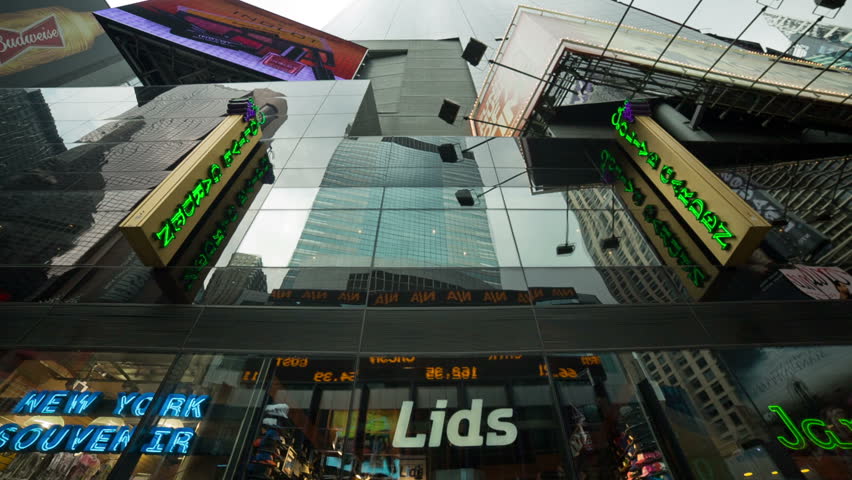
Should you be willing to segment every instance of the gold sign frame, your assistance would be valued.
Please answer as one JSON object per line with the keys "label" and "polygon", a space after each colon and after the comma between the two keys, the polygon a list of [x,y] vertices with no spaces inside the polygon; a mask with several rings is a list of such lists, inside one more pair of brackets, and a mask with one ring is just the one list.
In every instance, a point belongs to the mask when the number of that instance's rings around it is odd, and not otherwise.
{"label": "gold sign frame", "polygon": [[612,116],[612,123],[616,130],[617,143],[628,153],[634,164],[657,189],[663,192],[662,198],[679,214],[695,236],[705,245],[722,266],[744,264],[772,227],[766,220],[699,160],[649,116],[624,115],[624,105]]}
{"label": "gold sign frame", "polygon": [[263,122],[256,119],[247,120],[243,115],[230,115],[214,128],[187,156],[119,225],[120,230],[145,266],[166,267],[184,243],[191,238],[191,234],[213,202],[213,197],[218,196],[230,179],[248,157],[247,153],[254,147],[253,140],[263,138],[260,126]]}

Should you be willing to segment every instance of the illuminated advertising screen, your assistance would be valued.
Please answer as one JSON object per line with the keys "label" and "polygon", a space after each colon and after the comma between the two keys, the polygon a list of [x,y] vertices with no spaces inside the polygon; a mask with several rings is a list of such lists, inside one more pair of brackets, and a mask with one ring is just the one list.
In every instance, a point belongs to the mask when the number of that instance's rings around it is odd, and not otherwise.
{"label": "illuminated advertising screen", "polygon": [[366,54],[366,48],[320,31],[237,0],[150,0],[140,3],[94,12],[101,21],[110,21],[138,31],[280,80],[291,81],[353,79]]}

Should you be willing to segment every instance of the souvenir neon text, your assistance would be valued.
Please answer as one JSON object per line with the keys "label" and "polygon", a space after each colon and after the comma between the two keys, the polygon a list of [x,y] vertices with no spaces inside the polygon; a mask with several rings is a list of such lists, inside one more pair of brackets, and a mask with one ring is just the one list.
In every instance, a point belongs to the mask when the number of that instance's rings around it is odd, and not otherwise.
{"label": "souvenir neon text", "polygon": [[[94,425],[49,425],[37,424],[26,426],[10,423],[0,426],[0,451],[79,452],[102,453],[118,453],[125,450],[134,431],[134,427],[128,426]],[[48,415],[87,416],[103,399],[103,392],[49,391],[30,391],[13,408],[12,413],[19,415]],[[189,427],[179,428],[156,427],[146,433],[146,442],[140,449],[141,453],[154,454],[187,454],[196,431]],[[169,394],[158,410],[158,416],[190,419],[201,419],[210,400],[208,395]],[[155,393],[130,393],[120,392],[112,413],[117,416],[143,416],[154,400]]]}

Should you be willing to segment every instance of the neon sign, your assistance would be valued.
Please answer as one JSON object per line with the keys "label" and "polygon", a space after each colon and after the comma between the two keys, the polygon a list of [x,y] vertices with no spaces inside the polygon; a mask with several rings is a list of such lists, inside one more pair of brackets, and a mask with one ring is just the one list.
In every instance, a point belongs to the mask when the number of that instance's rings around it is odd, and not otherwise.
{"label": "neon sign", "polygon": [[202,270],[209,265],[225,239],[231,224],[236,223],[239,218],[239,208],[244,206],[247,202],[250,194],[254,193],[257,184],[272,167],[267,155],[264,155],[259,162],[259,166],[254,169],[254,173],[251,178],[246,179],[245,184],[235,195],[235,204],[230,205],[216,224],[216,228],[202,246],[201,251],[192,260],[192,267],[185,271],[182,280],[185,290],[191,290],[195,281],[200,278]]}
{"label": "neon sign", "polygon": [[[706,201],[699,197],[697,192],[687,188],[687,180],[676,179],[676,172],[672,166],[663,164],[660,174],[660,182],[671,186],[676,197],[683,205],[707,230],[713,240],[717,242],[719,248],[726,250],[731,246],[726,239],[736,238],[725,223],[718,215],[707,208]],[[658,154],[648,150],[646,142],[639,139],[634,131],[628,131],[628,123],[633,123],[635,119],[629,102],[625,101],[623,105],[611,116],[611,122],[620,136],[637,148],[639,156],[646,157],[646,162],[654,170],[658,169],[662,160]]]}
{"label": "neon sign", "polygon": [[[133,426],[97,425],[59,425],[47,426],[38,423],[27,426],[9,423],[0,427],[0,451],[77,452],[100,453],[118,453],[125,450],[135,430]],[[49,391],[29,391],[11,411],[17,415],[49,415],[86,416],[103,398],[103,392]],[[196,434],[194,429],[189,427],[177,428],[156,426],[146,432],[146,442],[139,451],[144,454],[187,454]],[[158,416],[188,419],[201,419],[211,399],[208,395],[168,394],[158,412]],[[154,399],[155,393],[133,393],[119,392],[112,415],[141,417],[147,412]]]}
{"label": "neon sign", "polygon": [[[767,408],[777,415],[792,435],[792,440],[782,435],[777,436],[778,441],[786,448],[794,450],[801,450],[807,447],[807,438],[816,446],[823,449],[830,450],[837,448],[848,450],[852,449],[852,442],[845,442],[841,440],[835,432],[831,430],[832,426],[828,425],[822,420],[813,418],[805,419],[800,422],[800,428],[797,426],[781,406],[775,405],[771,405]],[[852,419],[839,419],[838,422],[852,431]],[[822,429],[821,434],[814,431],[815,427]]]}
{"label": "neon sign", "polygon": [[[645,221],[653,226],[655,234],[661,239],[668,253],[687,274],[689,280],[696,288],[703,288],[710,275],[701,268],[690,256],[677,236],[666,221],[657,218],[657,207],[648,203],[643,210],[643,217]],[[604,172],[612,172],[625,186],[625,192],[632,193],[632,200],[635,206],[643,206],[647,197],[634,183],[633,179],[626,176],[614,156],[608,151],[604,149],[601,153],[601,167]]]}
{"label": "neon sign", "polygon": [[[260,125],[265,124],[266,118],[264,114],[256,110],[252,99],[248,99],[244,120],[249,124],[240,134],[239,138],[234,140],[232,145],[226,149],[221,158],[221,166],[217,163],[213,163],[209,166],[207,178],[198,179],[194,188],[188,192],[181,203],[177,205],[171,216],[163,221],[160,230],[152,233],[153,238],[160,241],[160,248],[167,248],[186,224],[188,218],[193,216],[197,207],[201,205],[202,200],[210,194],[211,186],[221,182],[223,168],[230,168],[236,156],[242,154],[242,147],[250,143],[252,138],[260,132]],[[261,118],[258,120],[258,112]]]}

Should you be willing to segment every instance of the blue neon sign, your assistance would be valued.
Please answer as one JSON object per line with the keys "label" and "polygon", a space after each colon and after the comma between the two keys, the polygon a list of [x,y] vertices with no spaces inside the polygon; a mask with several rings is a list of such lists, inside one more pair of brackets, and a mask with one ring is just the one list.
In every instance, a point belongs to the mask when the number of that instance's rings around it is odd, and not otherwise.
{"label": "blue neon sign", "polygon": [[[116,453],[124,451],[129,443],[135,427],[127,426],[92,425],[45,426],[36,424],[23,427],[13,422],[0,426],[0,451],[22,452],[26,451],[51,452],[61,452]],[[12,413],[19,415],[57,415],[78,416],[85,415],[104,398],[101,392],[49,391],[30,391],[13,408]],[[139,451],[145,454],[187,454],[196,434],[193,428],[174,428],[157,426],[150,429],[146,435],[146,442]],[[207,395],[169,394],[161,404],[158,415],[162,417],[189,419],[201,419],[211,398]],[[130,393],[120,392],[112,415],[140,417],[144,415],[154,400],[155,393]]]}

